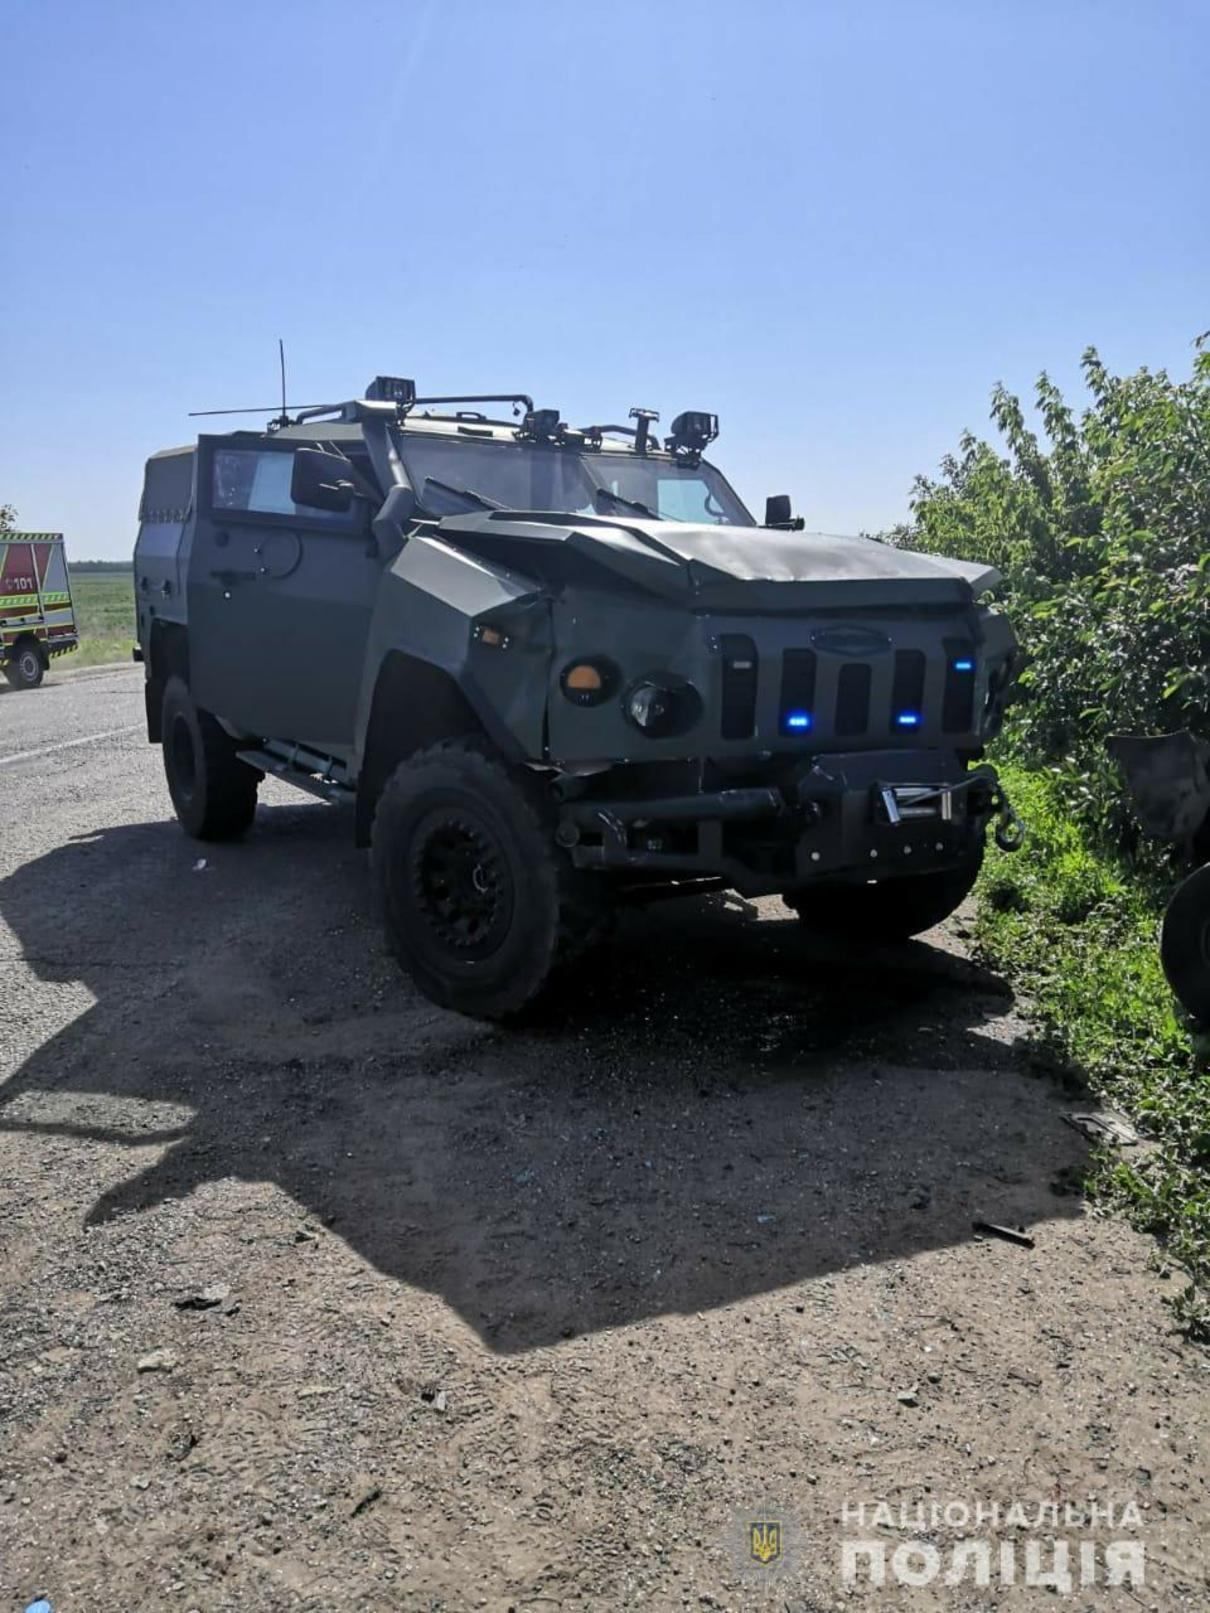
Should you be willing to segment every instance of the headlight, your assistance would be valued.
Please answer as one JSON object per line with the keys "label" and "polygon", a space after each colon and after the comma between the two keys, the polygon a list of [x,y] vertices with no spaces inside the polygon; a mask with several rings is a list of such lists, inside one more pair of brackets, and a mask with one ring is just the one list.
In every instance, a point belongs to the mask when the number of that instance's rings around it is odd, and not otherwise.
{"label": "headlight", "polygon": [[627,718],[648,737],[663,738],[685,733],[695,725],[701,715],[702,703],[697,690],[688,682],[667,677],[663,678],[652,677],[639,680],[627,692],[623,700],[623,709]]}

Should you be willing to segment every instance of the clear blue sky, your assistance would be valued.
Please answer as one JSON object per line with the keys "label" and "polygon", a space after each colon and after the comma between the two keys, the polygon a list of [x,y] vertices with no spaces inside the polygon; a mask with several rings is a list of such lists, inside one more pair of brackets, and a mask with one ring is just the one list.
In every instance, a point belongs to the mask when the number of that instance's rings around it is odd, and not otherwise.
{"label": "clear blue sky", "polygon": [[144,457],[193,434],[188,409],[273,402],[278,334],[286,338],[294,401],[347,396],[378,370],[414,375],[428,391],[523,388],[573,421],[623,417],[629,404],[716,409],[723,425],[715,456],[752,502],[789,490],[811,529],[877,529],[905,515],[912,474],[932,468],[966,425],[983,430],[993,381],[1027,389],[1041,366],[1074,385],[1081,348],[1093,341],[1111,366],[1188,368],[1191,338],[1210,324],[1210,8],[1196,0],[854,0],[850,3],[425,0],[291,1],[6,0],[0,22],[5,85],[0,105],[0,489],[28,527],[65,530],[76,558],[129,553]]}

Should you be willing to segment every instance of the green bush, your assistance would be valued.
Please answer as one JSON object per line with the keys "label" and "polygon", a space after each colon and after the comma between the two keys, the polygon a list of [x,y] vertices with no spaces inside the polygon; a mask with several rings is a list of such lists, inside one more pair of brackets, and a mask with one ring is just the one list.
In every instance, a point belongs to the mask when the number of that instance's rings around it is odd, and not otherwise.
{"label": "green bush", "polygon": [[890,535],[905,546],[993,563],[1004,573],[1003,600],[1030,656],[1004,741],[1012,754],[1036,764],[1059,767],[1071,777],[1071,808],[1103,841],[1138,850],[1116,771],[1104,750],[1111,733],[1207,729],[1210,709],[1210,353],[1198,350],[1189,381],[1174,382],[1164,371],[1112,377],[1091,348],[1082,363],[1092,402],[1079,419],[1045,375],[1037,383],[1035,403],[1046,435],[1045,447],[1028,426],[1020,400],[998,387],[993,395],[992,415],[1008,452],[1001,454],[968,433],[937,479],[918,478],[913,495],[914,522]]}
{"label": "green bush", "polygon": [[936,479],[918,478],[912,498],[913,522],[887,536],[899,545],[995,564],[1005,577],[998,596],[1017,627],[1028,661],[995,758],[1031,834],[1024,853],[990,858],[980,882],[979,946],[1025,990],[1043,1042],[1054,1057],[1083,1071],[1095,1091],[1130,1115],[1151,1141],[1142,1152],[1101,1157],[1089,1180],[1093,1197],[1128,1208],[1137,1224],[1157,1234],[1192,1280],[1175,1303],[1180,1321],[1210,1338],[1210,1075],[1200,1069],[1163,977],[1156,944],[1157,925],[1174,878],[1169,850],[1141,840],[1105,742],[1114,733],[1210,732],[1210,356],[1199,344],[1189,380],[1176,383],[1163,371],[1112,377],[1092,349],[1082,359],[1091,402],[1078,418],[1044,374],[1034,396],[1044,440],[1030,430],[1020,400],[997,387],[991,409],[1005,452],[967,433]]}

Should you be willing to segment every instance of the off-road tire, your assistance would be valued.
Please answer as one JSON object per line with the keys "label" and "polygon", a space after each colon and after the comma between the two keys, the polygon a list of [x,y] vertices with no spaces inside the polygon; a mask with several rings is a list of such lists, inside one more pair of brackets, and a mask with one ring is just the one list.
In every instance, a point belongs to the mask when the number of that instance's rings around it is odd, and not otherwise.
{"label": "off-road tire", "polygon": [[805,930],[825,936],[881,944],[901,942],[928,930],[952,914],[971,891],[981,866],[983,851],[981,843],[976,852],[954,869],[888,879],[872,884],[822,884],[803,887],[783,895],[783,901],[797,913]]}
{"label": "off-road tire", "polygon": [[390,949],[421,991],[435,1003],[477,1018],[498,1019],[515,1015],[538,998],[556,972],[593,943],[608,921],[602,888],[591,876],[577,871],[553,839],[553,815],[537,781],[493,756],[479,740],[447,741],[405,759],[390,776],[377,803],[371,838],[371,867]]}
{"label": "off-road tire", "polygon": [[1162,966],[1171,989],[1184,1009],[1203,1026],[1210,1023],[1210,865],[1205,865],[1187,876],[1177,888],[1164,915],[1161,931],[1160,949]]}
{"label": "off-road tire", "polygon": [[165,689],[162,706],[162,750],[166,778],[176,814],[187,834],[197,839],[211,841],[236,839],[248,831],[255,814],[258,784],[263,775],[238,759],[235,743],[211,714],[196,706],[183,679],[172,676]]}
{"label": "off-road tire", "polygon": [[46,668],[46,662],[36,643],[26,641],[19,644],[10,659],[5,662],[4,670],[8,682],[15,690],[28,690],[36,688],[42,683]]}

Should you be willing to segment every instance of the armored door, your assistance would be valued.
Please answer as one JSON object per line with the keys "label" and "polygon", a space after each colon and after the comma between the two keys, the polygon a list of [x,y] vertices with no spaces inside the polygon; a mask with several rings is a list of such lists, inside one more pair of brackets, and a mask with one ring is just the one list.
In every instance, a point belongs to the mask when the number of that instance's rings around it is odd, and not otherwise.
{"label": "armored door", "polygon": [[189,595],[190,678],[196,702],[238,728],[257,737],[301,741],[340,756],[351,748],[368,625],[381,567],[369,530],[367,504],[358,498],[348,512],[332,513],[297,507],[289,499],[295,442],[235,435],[201,440],[197,529],[190,560]]}

